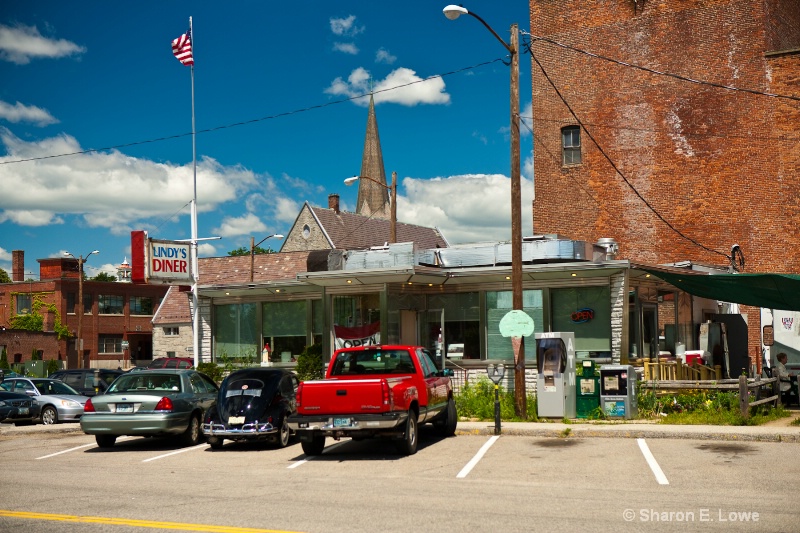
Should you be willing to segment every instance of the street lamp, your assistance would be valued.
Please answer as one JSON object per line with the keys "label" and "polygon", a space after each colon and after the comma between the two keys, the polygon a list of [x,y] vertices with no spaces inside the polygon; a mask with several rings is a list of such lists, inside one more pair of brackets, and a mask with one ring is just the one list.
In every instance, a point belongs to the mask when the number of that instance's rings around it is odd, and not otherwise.
{"label": "street lamp", "polygon": [[277,234],[273,234],[266,237],[257,243],[254,243],[254,237],[251,236],[250,253],[250,281],[253,282],[254,270],[254,262],[255,248],[266,240],[270,238],[274,238],[283,239],[285,235]]}
{"label": "street lamp", "polygon": [[392,183],[390,187],[377,180],[367,176],[355,176],[345,179],[344,182],[348,187],[360,179],[365,179],[384,187],[391,192],[391,207],[390,230],[390,234],[389,243],[397,243],[396,227],[397,223],[397,215],[396,211],[397,201],[397,188],[396,184],[397,176],[396,172],[392,172]]}
{"label": "street lamp", "polygon": [[[510,90],[511,152],[511,211],[512,281],[512,305],[514,310],[523,310],[522,274],[521,193],[520,170],[519,103],[519,49],[517,23],[510,26],[510,43],[506,43],[481,17],[461,6],[448,4],[443,10],[444,15],[452,21],[462,15],[470,15],[480,21],[504,47],[509,53],[511,57]],[[517,416],[526,416],[524,337],[512,337],[512,345],[514,350],[515,372],[515,410]]]}
{"label": "street lamp", "polygon": [[68,256],[72,257],[78,261],[78,271],[79,275],[78,282],[78,316],[77,337],[76,341],[77,349],[81,363],[85,366],[87,366],[85,361],[83,361],[83,349],[82,326],[84,310],[83,295],[83,266],[90,256],[94,254],[99,254],[99,250],[95,250],[84,256],[82,255],[76,258],[74,255],[69,252],[64,252],[64,256]]}

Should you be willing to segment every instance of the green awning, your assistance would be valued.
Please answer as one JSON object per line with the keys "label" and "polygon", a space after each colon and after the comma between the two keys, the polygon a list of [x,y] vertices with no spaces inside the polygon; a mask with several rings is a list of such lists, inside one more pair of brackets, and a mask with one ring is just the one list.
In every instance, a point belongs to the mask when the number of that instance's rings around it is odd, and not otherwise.
{"label": "green awning", "polygon": [[800,275],[786,274],[760,274],[756,273],[724,274],[677,273],[654,269],[643,269],[683,291],[696,296],[726,302],[787,311],[800,311]]}

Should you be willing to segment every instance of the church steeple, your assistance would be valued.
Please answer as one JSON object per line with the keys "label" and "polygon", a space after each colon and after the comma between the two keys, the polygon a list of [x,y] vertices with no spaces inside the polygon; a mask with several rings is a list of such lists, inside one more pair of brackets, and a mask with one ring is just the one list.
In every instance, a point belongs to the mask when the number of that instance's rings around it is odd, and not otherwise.
{"label": "church steeple", "polygon": [[[382,184],[387,184],[375,112],[373,95],[371,94],[370,99],[367,125],[360,176],[366,176]],[[356,209],[357,214],[379,218],[390,219],[389,195],[388,188],[366,179],[360,179]]]}

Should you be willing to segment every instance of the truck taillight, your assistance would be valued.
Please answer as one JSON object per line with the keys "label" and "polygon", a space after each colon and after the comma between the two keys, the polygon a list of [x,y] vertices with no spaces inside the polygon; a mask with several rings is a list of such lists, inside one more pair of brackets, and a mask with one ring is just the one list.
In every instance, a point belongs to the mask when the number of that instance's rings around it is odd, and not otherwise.
{"label": "truck taillight", "polygon": [[383,405],[387,406],[391,405],[391,400],[390,389],[387,381],[385,379],[381,381],[382,399]]}
{"label": "truck taillight", "polygon": [[297,408],[301,408],[301,400],[303,388],[303,383],[299,383],[296,393],[296,404]]}

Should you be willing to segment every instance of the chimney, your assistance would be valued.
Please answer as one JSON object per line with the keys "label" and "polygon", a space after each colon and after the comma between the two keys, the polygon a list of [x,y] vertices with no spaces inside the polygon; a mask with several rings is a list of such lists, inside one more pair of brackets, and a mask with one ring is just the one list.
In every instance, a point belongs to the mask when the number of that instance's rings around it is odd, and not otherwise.
{"label": "chimney", "polygon": [[12,282],[21,282],[25,280],[24,273],[24,250],[12,250]]}
{"label": "chimney", "polygon": [[340,211],[339,196],[338,194],[330,194],[328,197],[328,205],[329,209],[333,210],[338,215]]}

